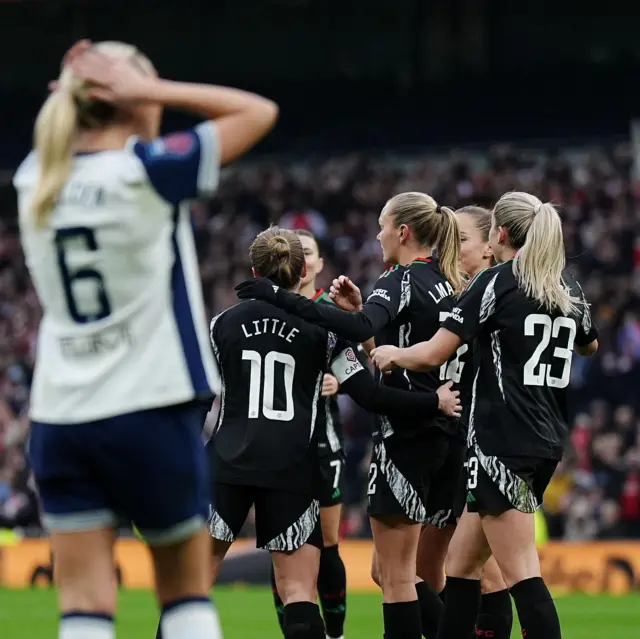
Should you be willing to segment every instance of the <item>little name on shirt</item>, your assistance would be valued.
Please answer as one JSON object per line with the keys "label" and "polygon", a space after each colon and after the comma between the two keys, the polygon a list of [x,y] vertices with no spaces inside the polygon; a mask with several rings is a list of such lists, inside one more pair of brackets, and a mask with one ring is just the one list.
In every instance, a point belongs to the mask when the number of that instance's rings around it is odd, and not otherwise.
{"label": "little name on shirt", "polygon": [[275,318],[264,318],[259,320],[255,320],[248,324],[242,324],[241,326],[246,338],[267,334],[272,334],[284,339],[291,344],[299,330],[295,328],[289,328],[285,321]]}

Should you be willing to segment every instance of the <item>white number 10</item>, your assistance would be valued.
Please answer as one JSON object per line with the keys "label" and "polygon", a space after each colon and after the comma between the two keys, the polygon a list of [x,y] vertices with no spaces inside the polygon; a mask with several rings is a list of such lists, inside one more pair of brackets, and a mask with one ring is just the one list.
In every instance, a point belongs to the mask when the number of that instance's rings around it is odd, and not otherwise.
{"label": "white number 10", "polygon": [[[249,419],[259,418],[260,408],[260,387],[264,376],[262,399],[262,413],[267,419],[281,421],[290,421],[294,418],[293,384],[295,369],[295,360],[291,355],[274,351],[269,352],[264,359],[264,371],[261,356],[257,351],[242,350],[242,359],[250,361],[249,407],[248,414]],[[286,399],[284,410],[274,410],[274,389],[275,367],[276,361],[284,366],[284,386]]]}

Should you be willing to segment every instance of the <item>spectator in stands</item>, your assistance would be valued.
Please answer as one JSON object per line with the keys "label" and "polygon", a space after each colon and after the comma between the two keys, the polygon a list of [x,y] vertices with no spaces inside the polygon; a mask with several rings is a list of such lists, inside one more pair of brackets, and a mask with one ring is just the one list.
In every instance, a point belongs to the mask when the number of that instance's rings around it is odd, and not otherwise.
{"label": "spectator in stands", "polygon": [[[631,154],[628,143],[611,149],[552,151],[522,150],[504,144],[483,154],[454,152],[448,156],[370,156],[353,154],[318,161],[290,163],[262,162],[231,167],[224,176],[218,198],[210,205],[200,204],[192,211],[207,306],[210,315],[236,302],[233,286],[248,275],[248,245],[257,232],[272,222],[308,227],[321,237],[326,266],[320,284],[326,287],[334,276],[347,272],[365,292],[382,271],[377,235],[377,215],[383,204],[395,193],[410,190],[428,191],[440,201],[456,208],[468,204],[491,205],[504,191],[518,189],[532,192],[561,206],[569,263],[584,286],[601,333],[601,354],[592,361],[578,361],[574,367],[572,408],[577,414],[572,440],[574,450],[557,481],[558,495],[550,496],[546,505],[551,515],[553,534],[562,534],[566,521],[568,537],[618,534],[621,525],[628,534],[640,538],[640,451],[636,421],[640,403],[640,243],[640,191],[630,178]],[[39,311],[17,241],[15,209],[9,207],[12,197],[9,186],[0,185],[0,280],[0,450],[11,446],[23,451],[28,428],[24,416],[35,355],[35,340]],[[347,449],[350,462],[346,530],[351,534],[367,534],[362,509],[366,476],[359,471],[368,451],[371,419],[355,411],[349,419]],[[589,491],[575,485],[585,481],[578,471],[594,474]],[[577,523],[587,517],[584,532],[576,532]]]}

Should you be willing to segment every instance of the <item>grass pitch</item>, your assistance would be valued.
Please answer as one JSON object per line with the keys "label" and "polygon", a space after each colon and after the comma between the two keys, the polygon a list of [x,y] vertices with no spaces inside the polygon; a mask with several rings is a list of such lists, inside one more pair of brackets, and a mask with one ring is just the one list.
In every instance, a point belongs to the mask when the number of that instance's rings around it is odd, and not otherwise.
{"label": "grass pitch", "polygon": [[[632,639],[640,636],[640,594],[621,597],[573,595],[557,598],[563,630],[563,639],[592,639],[597,636],[612,639]],[[229,639],[281,639],[269,589],[221,588],[215,592],[215,601],[221,616],[225,637]],[[0,590],[0,638],[5,639],[51,639],[57,637],[57,617],[55,592],[51,590]],[[117,626],[117,639],[154,639],[158,613],[152,593],[140,591],[122,591]],[[381,597],[376,594],[353,593],[349,595],[346,639],[374,639],[382,637],[381,613]],[[512,637],[520,637],[520,631],[515,627]]]}

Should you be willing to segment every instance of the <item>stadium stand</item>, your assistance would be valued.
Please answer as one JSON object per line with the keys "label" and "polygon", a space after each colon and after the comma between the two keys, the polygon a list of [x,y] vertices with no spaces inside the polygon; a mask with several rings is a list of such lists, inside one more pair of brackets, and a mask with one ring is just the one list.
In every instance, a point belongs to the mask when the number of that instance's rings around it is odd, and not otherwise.
{"label": "stadium stand", "polygon": [[[382,268],[377,240],[377,216],[386,199],[399,191],[420,190],[434,194],[439,201],[456,207],[472,203],[489,206],[505,191],[515,189],[530,191],[561,206],[569,261],[585,288],[602,335],[601,351],[593,361],[582,360],[574,367],[572,444],[546,495],[545,510],[551,537],[575,540],[640,538],[640,407],[637,392],[640,380],[640,244],[636,238],[640,229],[640,192],[631,179],[632,156],[629,144],[609,147],[545,150],[502,146],[471,153],[458,151],[445,155],[352,154],[312,161],[269,159],[236,165],[226,171],[218,198],[210,204],[194,205],[193,215],[204,288],[210,315],[236,302],[232,286],[247,277],[249,243],[256,233],[270,223],[312,230],[321,240],[327,263],[321,279],[325,286],[336,274],[347,273],[367,292]],[[28,433],[27,400],[35,353],[39,308],[27,275],[16,232],[15,203],[7,172],[0,175],[0,339],[0,527],[39,533],[37,503],[25,456]],[[371,418],[344,399],[348,462],[348,503],[343,530],[345,536],[367,536],[363,499]]]}

